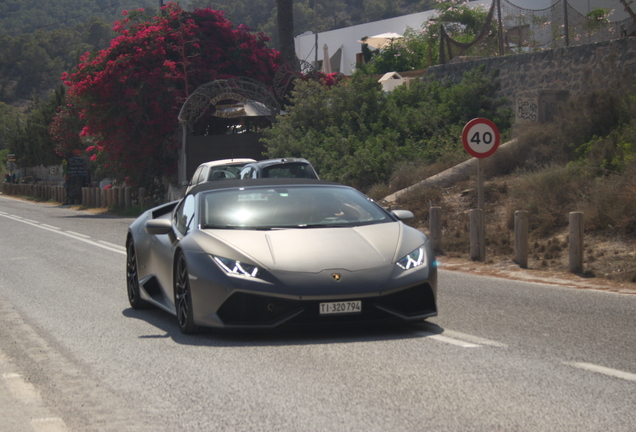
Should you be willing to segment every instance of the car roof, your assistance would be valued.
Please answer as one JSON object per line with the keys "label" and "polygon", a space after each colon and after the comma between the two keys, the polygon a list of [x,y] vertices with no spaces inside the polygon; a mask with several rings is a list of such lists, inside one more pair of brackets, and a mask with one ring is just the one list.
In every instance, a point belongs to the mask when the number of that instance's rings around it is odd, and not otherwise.
{"label": "car roof", "polygon": [[311,165],[308,160],[301,158],[280,158],[276,159],[272,159],[257,161],[251,163],[248,165],[254,166],[265,167],[273,165],[279,165],[289,163],[301,163]]}
{"label": "car roof", "polygon": [[189,193],[192,195],[207,191],[226,189],[231,189],[243,187],[293,186],[314,185],[350,187],[339,183],[322,180],[303,178],[260,178],[258,179],[228,179],[221,181],[202,183],[192,188]]}
{"label": "car roof", "polygon": [[251,163],[256,162],[256,160],[249,158],[234,158],[232,159],[227,159],[217,160],[205,162],[199,165],[199,167],[204,166],[212,167],[217,166],[222,166],[237,163]]}

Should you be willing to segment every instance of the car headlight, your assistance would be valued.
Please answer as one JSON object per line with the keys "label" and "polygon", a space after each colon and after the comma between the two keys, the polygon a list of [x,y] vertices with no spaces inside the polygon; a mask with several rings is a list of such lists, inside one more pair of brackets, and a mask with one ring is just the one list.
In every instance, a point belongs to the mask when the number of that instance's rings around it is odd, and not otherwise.
{"label": "car headlight", "polygon": [[426,265],[427,261],[425,250],[423,245],[422,245],[396,262],[396,265],[405,270],[408,270],[417,267],[421,265]]}
{"label": "car headlight", "polygon": [[213,258],[218,265],[225,271],[229,274],[235,275],[239,275],[251,277],[256,277],[260,273],[260,269],[258,267],[244,263],[239,261],[217,256],[213,256]]}

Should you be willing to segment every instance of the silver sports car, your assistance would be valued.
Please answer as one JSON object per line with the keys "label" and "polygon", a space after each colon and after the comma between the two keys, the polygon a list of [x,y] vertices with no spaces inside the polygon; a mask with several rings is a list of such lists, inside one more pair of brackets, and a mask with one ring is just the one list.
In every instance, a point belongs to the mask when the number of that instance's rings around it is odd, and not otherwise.
{"label": "silver sports car", "polygon": [[412,213],[404,210],[387,211],[357,190],[340,184],[310,179],[257,179],[203,183],[193,188],[183,199],[148,210],[130,226],[127,237],[127,288],[130,305],[136,309],[152,306],[161,308],[176,316],[180,330],[185,333],[195,333],[199,327],[233,328],[270,328],[285,324],[331,323],[393,319],[415,321],[437,315],[437,272],[434,254],[427,236],[399,220],[413,217]]}

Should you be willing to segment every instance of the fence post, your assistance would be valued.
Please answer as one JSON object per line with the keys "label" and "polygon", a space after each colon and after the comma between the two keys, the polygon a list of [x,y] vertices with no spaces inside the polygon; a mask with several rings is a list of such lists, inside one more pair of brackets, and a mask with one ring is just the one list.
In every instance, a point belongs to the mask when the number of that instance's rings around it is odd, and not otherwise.
{"label": "fence post", "polygon": [[583,241],[583,212],[571,212],[569,215],[569,269],[571,273],[579,274],[583,272],[583,248],[584,250]]}
{"label": "fence post", "polygon": [[143,188],[139,188],[139,202],[142,212],[144,207],[145,192],[145,188],[141,187]]}
{"label": "fence post", "polygon": [[479,209],[470,209],[470,256],[473,261],[485,261],[485,241],[484,228],[485,224],[482,223],[483,215],[483,210]]}
{"label": "fence post", "polygon": [[431,207],[429,211],[429,231],[430,237],[432,244],[433,249],[436,253],[441,252],[442,234],[442,226],[441,211],[441,207]]}
{"label": "fence post", "polygon": [[131,194],[130,189],[129,187],[125,187],[124,191],[124,195],[125,209],[127,209],[131,208]]}
{"label": "fence post", "polygon": [[515,211],[514,218],[514,252],[515,256],[514,261],[522,268],[526,269],[528,266],[528,211]]}

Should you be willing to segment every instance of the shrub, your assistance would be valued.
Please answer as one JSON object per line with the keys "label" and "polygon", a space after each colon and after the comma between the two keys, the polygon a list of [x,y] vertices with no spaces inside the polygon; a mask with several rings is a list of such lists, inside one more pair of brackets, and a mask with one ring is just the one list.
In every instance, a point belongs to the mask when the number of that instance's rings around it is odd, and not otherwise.
{"label": "shrub", "polygon": [[316,82],[299,83],[294,90],[287,112],[266,134],[265,139],[268,157],[304,157],[312,161],[322,178],[350,184],[364,190],[389,181],[395,168],[406,161],[430,164],[457,159],[459,155],[465,156],[461,141],[461,130],[467,121],[475,117],[487,117],[495,120],[500,130],[505,131],[510,127],[511,111],[503,107],[504,101],[492,99],[496,87],[494,83],[496,74],[485,76],[482,67],[465,74],[463,81],[458,85],[432,79],[397,88],[391,94],[385,94],[375,79],[359,74],[328,87]]}

